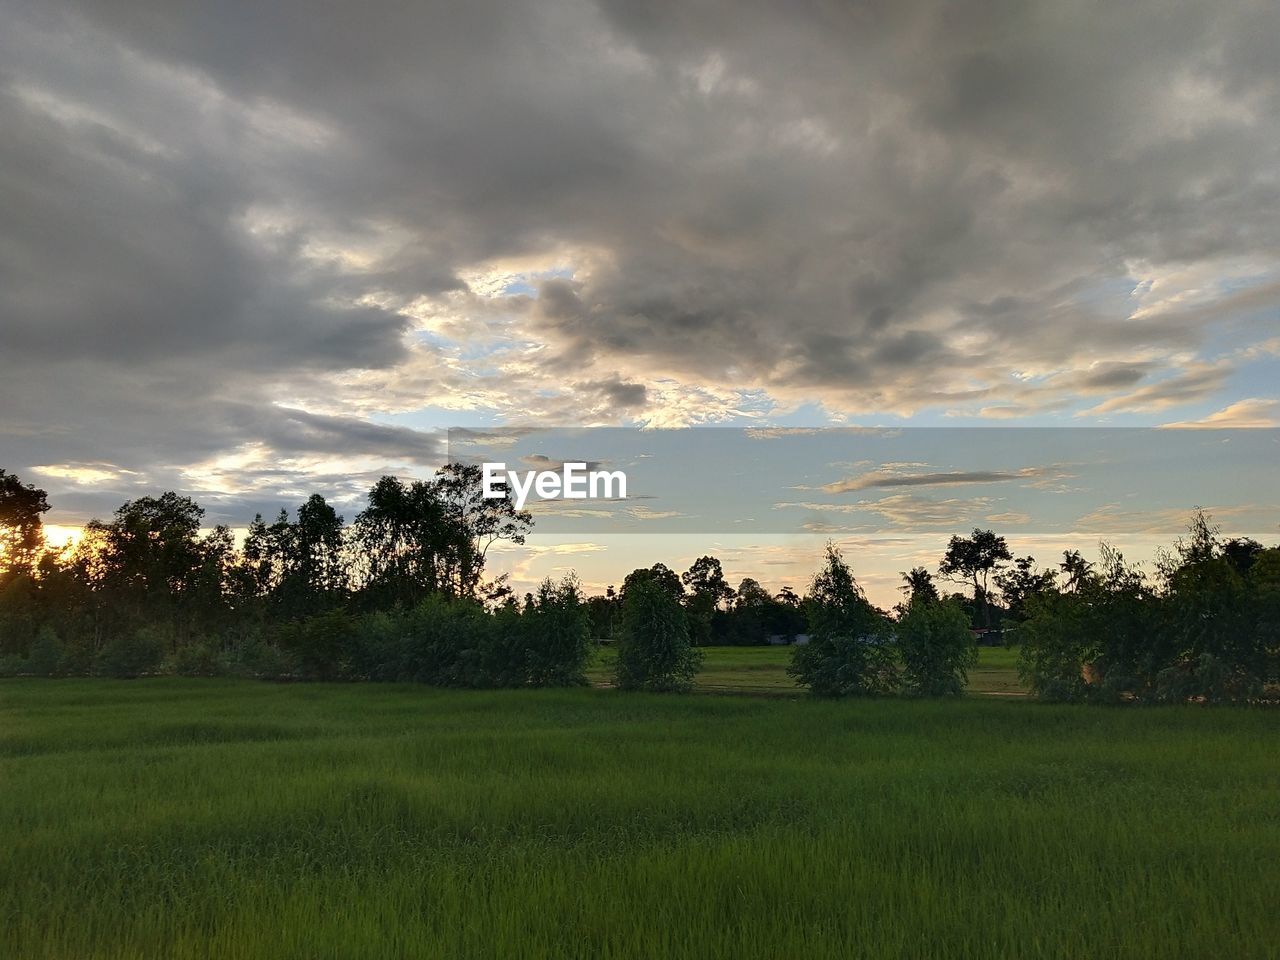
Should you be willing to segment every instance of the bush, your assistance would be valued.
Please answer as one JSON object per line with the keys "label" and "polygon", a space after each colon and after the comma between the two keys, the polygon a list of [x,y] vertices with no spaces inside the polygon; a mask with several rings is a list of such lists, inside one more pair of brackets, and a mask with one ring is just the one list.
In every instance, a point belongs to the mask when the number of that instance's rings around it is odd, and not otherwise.
{"label": "bush", "polygon": [[131,679],[157,671],[164,657],[168,639],[163,631],[153,627],[143,627],[131,633],[123,634],[109,641],[94,658],[93,671],[95,675],[123,679]]}
{"label": "bush", "polygon": [[1218,704],[1260,698],[1264,691],[1262,680],[1246,671],[1232,666],[1209,653],[1203,653],[1195,660],[1166,668],[1158,674],[1154,698],[1159,702],[1185,702],[1189,700],[1198,700],[1208,704]]}
{"label": "bush", "polygon": [[220,657],[220,669],[228,675],[273,680],[284,679],[297,675],[297,665],[287,652],[265,641],[260,635],[251,634],[234,646]]}
{"label": "bush", "polygon": [[806,605],[810,627],[810,643],[795,647],[787,673],[814,695],[828,697],[887,694],[895,691],[897,680],[893,649],[887,638],[887,623],[867,600],[837,548],[828,543],[826,566],[814,579]]}
{"label": "bush", "polygon": [[[541,585],[532,605],[525,609],[519,620],[519,630],[523,644],[523,681],[535,686],[586,686],[585,668],[594,650],[590,636],[589,614],[575,578],[567,578],[557,584],[548,579]],[[500,616],[496,625],[501,636],[502,620]]]}
{"label": "bush", "polygon": [[356,627],[352,666],[355,673],[373,680],[411,682],[450,687],[490,687],[515,684],[513,677],[523,677],[522,667],[512,668],[511,645],[515,635],[509,630],[498,631],[498,622],[476,602],[432,595],[404,614],[376,614],[362,619]]}
{"label": "bush", "polygon": [[1090,610],[1081,595],[1050,592],[1028,599],[1025,611],[1027,618],[1018,628],[1018,636],[1021,642],[1018,666],[1020,677],[1040,699],[1058,702],[1076,702],[1086,699],[1089,685],[1085,678],[1086,665],[1097,657],[1097,646],[1091,633]]}
{"label": "bush", "polygon": [[32,675],[49,677],[55,676],[61,672],[64,666],[65,652],[58,636],[51,626],[45,625],[39,630],[31,647],[27,665],[29,671]]}
{"label": "bush", "polygon": [[165,661],[162,668],[164,672],[189,677],[205,677],[221,675],[227,672],[228,665],[218,646],[214,641],[192,641],[177,648]]}
{"label": "bush", "polygon": [[339,609],[286,624],[278,630],[277,638],[280,648],[289,654],[303,678],[325,681],[337,680],[349,676],[351,655],[356,639],[356,626],[352,617]]}
{"label": "bush", "polygon": [[702,661],[702,652],[692,646],[686,615],[680,603],[659,585],[651,581],[640,581],[628,588],[622,612],[621,634],[615,672],[615,683],[619,689],[682,692],[689,689]]}
{"label": "bush", "polygon": [[964,610],[955,602],[921,599],[911,603],[896,624],[896,646],[902,663],[903,679],[907,691],[918,696],[957,696],[962,694],[967,680],[967,670],[978,662],[976,643],[970,631],[968,617]]}

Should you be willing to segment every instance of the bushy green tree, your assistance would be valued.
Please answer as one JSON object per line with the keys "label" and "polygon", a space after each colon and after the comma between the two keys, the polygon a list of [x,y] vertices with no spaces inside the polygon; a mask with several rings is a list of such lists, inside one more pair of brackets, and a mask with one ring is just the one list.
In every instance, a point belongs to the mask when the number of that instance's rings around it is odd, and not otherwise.
{"label": "bushy green tree", "polygon": [[893,692],[897,684],[896,664],[884,617],[869,603],[835,544],[827,544],[825,567],[814,577],[806,603],[809,626],[809,643],[795,647],[787,673],[817,696],[834,697],[856,695],[875,695]]}
{"label": "bushy green tree", "polygon": [[533,686],[581,686],[587,683],[585,669],[594,650],[590,636],[589,613],[576,578],[567,577],[558,583],[546,579],[534,596],[533,603],[519,618],[519,629],[523,645],[524,681]]}
{"label": "bushy green tree", "polygon": [[920,696],[958,696],[964,691],[969,669],[977,663],[977,649],[965,611],[955,602],[920,598],[910,602],[896,623],[894,632],[897,651],[901,661],[903,687],[910,693]]}
{"label": "bushy green tree", "polygon": [[621,636],[615,670],[615,681],[618,688],[626,690],[688,691],[701,664],[702,653],[692,645],[685,610],[658,579],[643,578],[628,585],[622,611]]}

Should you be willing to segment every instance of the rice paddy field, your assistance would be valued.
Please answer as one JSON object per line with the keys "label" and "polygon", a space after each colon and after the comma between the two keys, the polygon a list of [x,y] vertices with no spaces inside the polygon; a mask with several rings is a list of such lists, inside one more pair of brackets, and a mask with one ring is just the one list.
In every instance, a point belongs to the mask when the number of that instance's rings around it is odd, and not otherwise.
{"label": "rice paddy field", "polygon": [[609,690],[465,692],[367,684],[333,685],[158,678],[139,680],[0,681],[0,958],[418,958],[1277,957],[1280,948],[1280,715],[1267,710],[1183,708],[1121,709],[1042,705],[1014,696],[971,697],[957,702],[817,702],[794,696],[641,696]]}
{"label": "rice paddy field", "polygon": [[[751,646],[747,647],[703,647],[704,663],[695,681],[696,692],[769,696],[796,696],[804,693],[785,672],[794,649],[787,646]],[[1017,675],[1017,648],[980,647],[978,665],[969,672],[967,691],[970,695],[991,696],[1025,696],[1026,692]],[[609,686],[616,650],[605,646],[588,675],[597,686]]]}

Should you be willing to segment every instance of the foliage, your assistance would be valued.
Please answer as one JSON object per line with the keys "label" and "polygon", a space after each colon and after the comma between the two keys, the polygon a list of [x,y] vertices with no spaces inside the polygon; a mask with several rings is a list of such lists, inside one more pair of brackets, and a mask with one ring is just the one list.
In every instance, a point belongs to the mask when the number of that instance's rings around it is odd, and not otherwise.
{"label": "foliage", "polygon": [[968,584],[972,588],[975,602],[980,610],[983,626],[990,627],[989,578],[1003,563],[1013,559],[1005,538],[996,535],[993,531],[975,528],[971,537],[965,538],[958,536],[951,537],[939,568],[941,574],[954,580]]}
{"label": "foliage", "polygon": [[884,617],[868,602],[836,545],[827,544],[825,568],[813,579],[806,607],[810,638],[808,643],[795,648],[789,674],[815,695],[827,697],[887,694],[895,689],[897,681],[893,650]]}
{"label": "foliage", "polygon": [[991,580],[1008,608],[1000,614],[1005,640],[1021,644],[1021,674],[1041,698],[1102,702],[1247,701],[1274,696],[1280,680],[1280,550],[1247,538],[1224,540],[1204,512],[1195,512],[1189,531],[1147,576],[1104,543],[1097,564],[1068,549],[1057,571],[1037,569],[1031,556],[1013,558],[1004,539],[988,530],[950,539],[939,572],[970,587],[971,597],[956,594],[938,611],[939,590],[925,567],[902,574],[909,599],[900,609],[897,631],[869,604],[834,546],[806,599],[785,587],[775,596],[749,577],[732,590],[716,557],[699,556],[682,578],[661,562],[632,572],[617,591],[584,600],[576,581],[546,584],[517,604],[502,580],[484,581],[486,551],[500,539],[522,544],[532,521],[507,498],[485,499],[479,468],[452,463],[425,481],[381,477],[352,526],[318,493],[269,523],[255,516],[240,547],[228,526],[207,527],[202,506],[173,491],[129,500],[106,521],[91,521],[74,547],[60,552],[43,547],[44,493],[0,469],[0,673],[43,676],[181,674],[324,680],[412,680],[441,686],[510,687],[581,684],[595,636],[631,644],[621,672],[626,685],[682,689],[697,666],[687,643],[756,645],[809,632],[812,641],[792,651],[791,676],[819,695],[954,692],[965,665],[959,623],[992,624]]}
{"label": "foliage", "polygon": [[45,491],[24,483],[16,476],[0,468],[0,585],[11,574],[29,571],[34,567],[44,545],[42,515],[50,509]]}
{"label": "foliage", "polygon": [[1016,558],[1013,569],[999,572],[995,576],[995,583],[999,587],[1009,617],[1016,621],[1024,619],[1025,607],[1028,600],[1053,588],[1057,577],[1057,571],[1051,570],[1036,571],[1034,557],[1028,556]]}
{"label": "foliage", "polygon": [[895,624],[894,634],[897,652],[902,664],[902,678],[906,691],[917,696],[958,696],[963,692],[967,679],[967,670],[977,663],[977,650],[964,609],[954,602],[922,599],[910,602]]}
{"label": "foliage", "polygon": [[916,567],[909,571],[902,573],[903,585],[902,590],[906,593],[908,603],[923,601],[938,601],[940,597],[932,575],[925,567]]}
{"label": "foliage", "polygon": [[158,671],[169,644],[165,630],[153,627],[142,627],[130,633],[116,636],[106,643],[93,660],[93,670],[96,675],[121,679],[132,679]]}
{"label": "foliage", "polygon": [[[695,958],[846,960],[851,957],[1186,958],[1268,958],[1280,940],[1280,837],[1275,822],[1277,716],[1270,710],[1086,710],[973,698],[948,704],[708,697],[612,697],[581,690],[544,691],[535,696],[351,684],[312,686],[156,679],[141,689],[84,680],[3,684],[0,708],[5,765],[0,804],[0,956],[14,958],[299,960],[303,958],[518,957],[524,960]],[[730,657],[790,651],[728,650]]]}
{"label": "foliage", "polygon": [[631,583],[627,590],[622,612],[621,636],[616,664],[615,684],[625,690],[682,691],[689,689],[702,661],[701,652],[692,646],[685,612],[661,581],[655,578],[643,578]]}
{"label": "foliage", "polygon": [[569,577],[557,584],[549,579],[544,581],[535,595],[533,605],[525,609],[519,619],[519,629],[523,643],[524,681],[533,686],[580,686],[586,684],[585,669],[594,651],[590,635],[588,614],[577,579]]}

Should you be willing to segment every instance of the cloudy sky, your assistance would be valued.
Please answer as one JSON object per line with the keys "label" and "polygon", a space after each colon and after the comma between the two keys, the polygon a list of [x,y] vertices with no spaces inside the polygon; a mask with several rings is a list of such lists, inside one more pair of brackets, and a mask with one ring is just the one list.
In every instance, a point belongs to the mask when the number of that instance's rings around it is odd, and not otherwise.
{"label": "cloudy sky", "polygon": [[1280,8],[1273,2],[1122,3],[580,2],[418,4],[185,3],[168,0],[0,2],[0,464],[51,491],[54,523],[74,525],[146,489],[181,488],[233,524],[320,489],[351,512],[378,473],[425,474],[440,460],[442,428],[522,423],[658,426],[1276,425],[1280,406]]}

